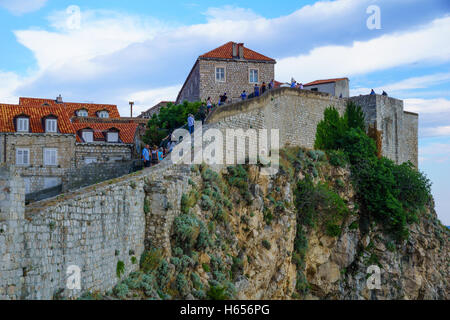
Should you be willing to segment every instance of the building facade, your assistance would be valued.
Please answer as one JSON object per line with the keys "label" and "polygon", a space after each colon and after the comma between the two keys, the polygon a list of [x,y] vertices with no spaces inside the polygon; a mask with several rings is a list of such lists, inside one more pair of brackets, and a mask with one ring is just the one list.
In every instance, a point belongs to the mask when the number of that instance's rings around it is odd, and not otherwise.
{"label": "building facade", "polygon": [[[138,145],[137,141],[139,124],[128,121],[123,123],[118,121],[120,117],[117,106],[113,105],[74,103],[65,103],[60,96],[55,99],[19,98],[19,105],[10,105],[0,104],[0,163],[14,166],[19,174],[24,178],[26,193],[28,194],[61,185],[67,172],[76,169],[82,170],[82,167],[91,163],[101,163],[130,160],[136,157]],[[89,118],[91,121],[82,121]]]}
{"label": "building facade", "polygon": [[137,118],[148,119],[152,118],[153,114],[159,114],[161,108],[165,107],[169,104],[173,104],[176,102],[174,101],[161,101],[156,105],[149,109],[141,113]]}
{"label": "building facade", "polygon": [[340,78],[336,79],[317,80],[306,84],[304,84],[304,89],[318,92],[322,92],[327,93],[333,96],[343,98],[349,98],[350,95],[349,90],[349,78]]}
{"label": "building facade", "polygon": [[249,94],[253,92],[255,84],[261,85],[264,81],[267,86],[269,82],[274,79],[274,68],[276,61],[272,59],[245,47],[243,43],[228,42],[222,46],[200,56],[199,57],[193,67],[176,99],[177,104],[181,103],[186,100],[191,102],[196,101],[205,101],[209,96],[216,104],[222,94],[227,93],[228,98],[234,101],[238,100],[244,89]]}

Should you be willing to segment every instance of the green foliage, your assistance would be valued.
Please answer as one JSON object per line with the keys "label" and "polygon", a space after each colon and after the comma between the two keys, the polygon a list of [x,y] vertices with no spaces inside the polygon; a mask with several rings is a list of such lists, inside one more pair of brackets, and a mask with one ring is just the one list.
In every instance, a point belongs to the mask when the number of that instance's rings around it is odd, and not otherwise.
{"label": "green foliage", "polygon": [[143,141],[147,144],[154,145],[160,145],[161,141],[171,132],[176,129],[181,127],[187,123],[187,117],[190,113],[194,114],[197,120],[201,120],[198,113],[202,102],[188,102],[186,101],[179,105],[174,105],[169,103],[166,107],[161,108],[159,114],[154,114],[152,118],[148,121],[147,128]]}
{"label": "green foliage", "polygon": [[229,296],[227,292],[227,288],[219,283],[218,283],[211,286],[207,293],[207,297],[211,300],[228,300],[229,298]]}
{"label": "green foliage", "polygon": [[161,249],[153,248],[152,249],[144,251],[142,255],[141,254],[140,264],[140,268],[143,272],[147,273],[151,272],[155,270],[160,266],[162,259],[162,253]]}
{"label": "green foliage", "polygon": [[117,297],[121,299],[125,299],[127,296],[129,292],[129,289],[127,285],[123,282],[118,284],[114,287],[113,292]]}
{"label": "green foliage", "polygon": [[203,263],[202,266],[203,270],[206,272],[210,272],[211,270],[210,271],[210,267],[207,263]]}
{"label": "green foliage", "polygon": [[176,217],[173,224],[174,226],[174,235],[175,245],[183,249],[184,253],[190,253],[196,244],[203,226],[204,228],[203,222],[198,219],[195,215],[191,214],[181,214],[180,216]]}
{"label": "green foliage", "polygon": [[336,237],[340,236],[342,229],[341,231],[341,226],[330,221],[326,224],[326,233],[327,235],[332,237]]}
{"label": "green foliage", "polygon": [[344,121],[340,116],[338,110],[332,106],[327,108],[324,112],[324,119],[317,125],[315,145],[315,149],[327,150],[334,149],[338,149],[339,142],[345,134],[347,127]]}
{"label": "green foliage", "polygon": [[271,245],[269,241],[265,239],[262,241],[262,243],[263,247],[268,250],[272,249],[271,248]]}
{"label": "green foliage", "polygon": [[176,278],[176,286],[178,291],[182,297],[186,297],[190,292],[189,284],[185,277],[185,275],[181,273],[179,273]]}
{"label": "green foliage", "polygon": [[328,150],[327,153],[329,161],[330,164],[337,167],[343,167],[348,163],[348,159],[346,153],[341,150]]}
{"label": "green foliage", "polygon": [[[411,163],[397,165],[392,161],[385,158],[378,159],[375,142],[364,131],[364,115],[360,108],[349,102],[344,117],[340,117],[335,108],[328,108],[324,113],[324,120],[318,124],[316,136],[316,147],[334,151],[327,151],[331,164],[342,166],[347,157],[351,165],[353,182],[356,187],[357,197],[362,209],[362,213],[368,215],[384,225],[400,240],[408,237],[407,224],[418,221],[418,215],[431,198],[431,183],[423,174],[415,169]],[[308,218],[313,210],[311,203],[299,204],[301,209],[307,212]],[[326,228],[330,234],[338,234],[338,227],[331,224]],[[305,198],[303,193],[301,198]]]}
{"label": "green foliage", "polygon": [[353,221],[349,226],[349,230],[355,230],[359,228],[359,224],[358,221]]}
{"label": "green foliage", "polygon": [[344,115],[344,121],[346,124],[348,129],[349,128],[358,128],[362,130],[363,131],[365,131],[365,117],[364,112],[363,112],[361,107],[357,105],[352,101],[348,101],[346,107],[346,111]]}
{"label": "green foliage", "polygon": [[159,287],[159,288],[164,289],[167,285],[170,279],[169,274],[169,265],[166,260],[162,260],[162,261],[158,269],[157,270],[157,280]]}
{"label": "green foliage", "polygon": [[271,225],[273,218],[274,218],[272,212],[269,208],[265,207],[264,208],[263,213],[264,221],[265,221],[267,225]]}
{"label": "green foliage", "polygon": [[365,132],[365,127],[364,114],[361,108],[350,101],[346,104],[346,112],[342,118],[336,108],[332,106],[327,108],[324,112],[324,119],[320,121],[317,127],[316,134],[315,149],[328,150],[338,150],[347,144],[343,141],[348,131],[353,129],[359,132]]}
{"label": "green foliage", "polygon": [[121,278],[121,276],[125,271],[125,265],[123,261],[119,260],[117,263],[116,268],[116,274],[119,279]]}

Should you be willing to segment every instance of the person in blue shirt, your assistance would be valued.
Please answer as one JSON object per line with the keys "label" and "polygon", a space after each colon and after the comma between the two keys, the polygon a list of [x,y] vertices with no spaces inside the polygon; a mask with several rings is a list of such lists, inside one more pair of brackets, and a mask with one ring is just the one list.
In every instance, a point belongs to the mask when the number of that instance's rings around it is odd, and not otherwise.
{"label": "person in blue shirt", "polygon": [[370,95],[375,95],[376,94],[373,88],[370,93]]}
{"label": "person in blue shirt", "polygon": [[143,150],[142,153],[142,158],[144,162],[144,167],[146,167],[146,168],[151,166],[150,156],[150,152],[149,149],[150,149],[149,145],[146,145]]}
{"label": "person in blue shirt", "polygon": [[192,134],[194,132],[194,128],[195,120],[193,115],[191,114],[190,113],[187,120],[188,124],[188,129],[190,134]]}
{"label": "person in blue shirt", "polygon": [[259,96],[259,89],[260,89],[258,85],[259,84],[255,84],[254,91],[254,96],[257,97]]}
{"label": "person in blue shirt", "polygon": [[162,148],[159,148],[158,153],[158,159],[160,162],[164,160],[164,153]]}
{"label": "person in blue shirt", "polygon": [[241,95],[241,99],[244,100],[247,98],[247,94],[245,90],[244,90]]}

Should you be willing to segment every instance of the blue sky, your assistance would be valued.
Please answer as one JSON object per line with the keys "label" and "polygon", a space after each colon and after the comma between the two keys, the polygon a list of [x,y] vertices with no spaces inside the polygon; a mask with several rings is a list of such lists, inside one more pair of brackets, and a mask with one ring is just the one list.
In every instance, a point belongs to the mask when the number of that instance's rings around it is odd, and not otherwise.
{"label": "blue sky", "polygon": [[[144,110],[161,100],[174,99],[192,66],[197,56],[229,41],[244,42],[246,46],[276,59],[276,80],[287,81],[292,77],[301,82],[333,77],[349,76],[352,95],[366,94],[372,87],[379,92],[386,90],[390,95],[405,100],[405,109],[420,113],[419,136],[420,167],[432,181],[438,215],[446,225],[450,225],[450,42],[450,0],[346,0],[324,1],[229,1],[193,0],[189,1],[57,0],[0,0],[0,37],[2,44],[0,54],[0,102],[17,103],[19,96],[55,97],[60,93],[66,101],[109,103],[117,104],[123,116],[128,114],[127,100],[135,100],[137,112]],[[365,24],[370,15],[365,10],[371,5],[378,5],[381,13],[381,29],[369,30]],[[68,6],[77,6],[80,10],[80,25],[73,24],[73,13],[67,11]]]}

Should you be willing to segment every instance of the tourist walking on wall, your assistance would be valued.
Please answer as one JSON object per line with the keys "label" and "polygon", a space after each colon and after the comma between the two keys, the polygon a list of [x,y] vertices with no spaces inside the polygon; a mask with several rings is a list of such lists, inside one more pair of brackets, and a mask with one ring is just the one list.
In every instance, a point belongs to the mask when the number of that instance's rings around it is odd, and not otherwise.
{"label": "tourist walking on wall", "polygon": [[219,106],[224,105],[226,102],[228,98],[225,92],[224,95],[220,96],[219,99]]}
{"label": "tourist walking on wall", "polygon": [[295,88],[296,86],[296,82],[294,78],[291,78],[291,88]]}
{"label": "tourist walking on wall", "polygon": [[269,82],[268,87],[269,91],[270,90],[274,88],[274,79],[273,79]]}
{"label": "tourist walking on wall", "polygon": [[194,132],[194,128],[195,120],[193,115],[191,114],[189,114],[187,119],[188,125],[188,129],[190,134],[192,134]]}
{"label": "tourist walking on wall", "polygon": [[208,113],[210,113],[212,109],[212,102],[211,97],[208,97],[206,104],[207,104],[207,109]]}
{"label": "tourist walking on wall", "polygon": [[153,163],[154,165],[159,163],[158,154],[158,148],[155,144],[152,151],[151,152],[152,165]]}
{"label": "tourist walking on wall", "polygon": [[246,99],[247,97],[247,95],[246,90],[244,90],[241,95],[241,99],[242,101]]}
{"label": "tourist walking on wall", "polygon": [[303,85],[301,82],[299,85],[299,89],[304,89]]}
{"label": "tourist walking on wall", "polygon": [[376,94],[374,90],[375,89],[371,89],[370,95],[375,95]]}
{"label": "tourist walking on wall", "polygon": [[257,97],[258,97],[260,92],[260,88],[259,88],[258,84],[255,84],[254,91],[254,96]]}
{"label": "tourist walking on wall", "polygon": [[202,126],[203,125],[205,121],[207,116],[207,112],[206,108],[204,104],[202,104],[199,109],[199,116],[202,122]]}
{"label": "tourist walking on wall", "polygon": [[266,90],[266,85],[264,81],[261,86],[261,95],[263,95],[264,94]]}
{"label": "tourist walking on wall", "polygon": [[150,149],[149,145],[147,145],[143,148],[142,155],[142,159],[144,163],[144,167],[150,167],[151,164],[150,159]]}

